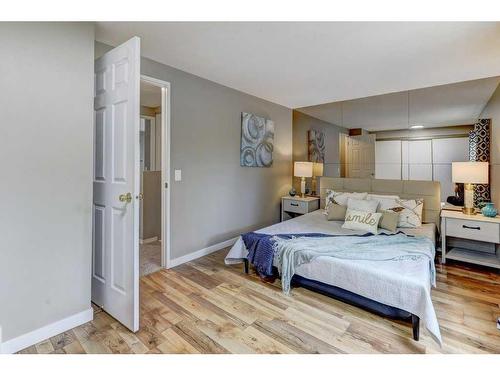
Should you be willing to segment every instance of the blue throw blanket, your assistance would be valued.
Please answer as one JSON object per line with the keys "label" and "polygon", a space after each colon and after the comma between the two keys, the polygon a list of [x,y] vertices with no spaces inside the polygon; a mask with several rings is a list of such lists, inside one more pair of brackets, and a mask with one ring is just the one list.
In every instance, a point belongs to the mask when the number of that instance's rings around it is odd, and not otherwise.
{"label": "blue throw blanket", "polygon": [[[284,239],[290,239],[298,237],[330,237],[343,236],[341,235],[331,235],[319,233],[282,234],[272,235],[253,232],[249,232],[242,235],[242,238],[249,253],[247,257],[248,261],[253,265],[261,276],[273,276],[274,243],[273,238],[276,237]],[[374,234],[368,233],[361,235],[352,235],[362,237],[371,236]]]}

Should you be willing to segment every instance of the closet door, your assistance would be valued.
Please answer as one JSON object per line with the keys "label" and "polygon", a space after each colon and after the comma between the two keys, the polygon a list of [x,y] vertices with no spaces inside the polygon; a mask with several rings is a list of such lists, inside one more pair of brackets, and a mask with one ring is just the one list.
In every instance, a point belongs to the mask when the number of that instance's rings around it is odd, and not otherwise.
{"label": "closet door", "polygon": [[451,166],[451,162],[468,161],[469,157],[468,156],[469,144],[468,137],[462,137],[458,138],[453,138],[435,139],[432,144],[433,154],[433,168],[434,180],[441,182],[441,198],[444,202],[448,196],[454,195],[454,184],[452,181]]}
{"label": "closet door", "polygon": [[409,141],[406,141],[406,140],[401,142],[401,153],[402,167],[401,165],[402,173],[402,180],[408,180],[409,178]]}
{"label": "closet door", "polygon": [[401,156],[401,140],[393,140],[391,141],[377,141],[375,144],[375,178],[380,179],[402,179]]}
{"label": "closet door", "polygon": [[432,155],[432,141],[428,140],[408,141],[408,180],[433,180]]}

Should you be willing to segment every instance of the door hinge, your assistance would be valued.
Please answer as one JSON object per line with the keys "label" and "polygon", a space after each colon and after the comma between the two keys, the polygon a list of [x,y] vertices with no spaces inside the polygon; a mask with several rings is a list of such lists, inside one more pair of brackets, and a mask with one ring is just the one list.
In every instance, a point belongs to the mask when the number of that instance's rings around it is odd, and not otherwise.
{"label": "door hinge", "polygon": [[168,182],[165,182],[165,188],[168,188]]}

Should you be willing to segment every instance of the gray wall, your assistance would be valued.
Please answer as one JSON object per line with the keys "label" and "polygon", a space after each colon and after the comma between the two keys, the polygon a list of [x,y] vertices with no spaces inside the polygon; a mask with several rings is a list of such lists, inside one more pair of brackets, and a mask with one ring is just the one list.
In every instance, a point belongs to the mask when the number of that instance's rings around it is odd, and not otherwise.
{"label": "gray wall", "polygon": [[[326,144],[325,152],[324,175],[332,177],[339,177],[340,159],[340,149],[339,136],[341,133],[348,134],[348,129],[324,121],[295,110],[293,112],[293,161],[308,161],[308,130],[314,129],[324,131]],[[300,190],[300,179],[295,177],[293,183],[298,192]],[[310,182],[308,178],[308,187]]]}
{"label": "gray wall", "polygon": [[0,23],[0,43],[2,57],[0,61],[0,147],[2,212],[0,219],[0,323],[5,341],[90,308],[91,274],[91,236],[93,81],[94,32],[92,24],[16,23]]}
{"label": "gray wall", "polygon": [[[174,259],[239,235],[243,232],[266,226],[279,221],[280,211],[280,197],[286,194],[291,186],[292,160],[292,110],[153,61],[144,57],[141,61],[141,73],[171,83],[171,209],[171,255]],[[240,167],[239,160],[242,110],[272,119],[275,123],[274,162],[272,168],[256,168]],[[111,47],[96,42],[96,57]],[[182,181],[174,183],[174,169],[182,169]]]}
{"label": "gray wall", "polygon": [[480,118],[487,118],[491,119],[491,143],[490,148],[491,152],[490,161],[490,175],[491,195],[491,199],[498,208],[500,205],[500,85],[499,85],[479,117]]}
{"label": "gray wall", "polygon": [[142,239],[149,239],[155,237],[161,238],[161,171],[144,171],[142,174],[142,188],[143,194],[142,207],[143,211],[142,232]]}

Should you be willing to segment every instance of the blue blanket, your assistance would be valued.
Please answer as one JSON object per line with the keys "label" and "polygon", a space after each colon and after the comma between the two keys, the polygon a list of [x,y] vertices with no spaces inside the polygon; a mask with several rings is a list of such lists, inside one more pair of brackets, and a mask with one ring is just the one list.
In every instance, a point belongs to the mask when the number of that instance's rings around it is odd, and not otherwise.
{"label": "blue blanket", "polygon": [[[274,254],[272,238],[276,237],[284,239],[291,239],[297,237],[331,237],[342,236],[340,235],[331,235],[319,233],[282,234],[272,235],[253,232],[249,232],[242,235],[242,238],[249,253],[247,257],[248,261],[253,265],[261,276],[273,276],[273,264]],[[374,235],[370,233],[360,235],[353,235],[363,237]]]}

